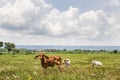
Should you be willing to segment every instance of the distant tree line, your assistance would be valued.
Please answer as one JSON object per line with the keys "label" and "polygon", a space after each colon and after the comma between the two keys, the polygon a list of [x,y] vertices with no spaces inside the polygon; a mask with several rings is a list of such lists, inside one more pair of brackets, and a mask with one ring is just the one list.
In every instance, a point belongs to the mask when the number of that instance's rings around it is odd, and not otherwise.
{"label": "distant tree line", "polygon": [[45,52],[49,52],[60,53],[65,53],[78,54],[82,54],[95,53],[112,53],[117,54],[115,53],[120,53],[120,51],[119,51],[116,49],[112,50],[114,51],[109,51],[104,49],[98,50],[85,50],[79,49],[69,50],[65,49],[61,50],[57,49],[44,49]]}
{"label": "distant tree line", "polygon": [[10,42],[4,42],[0,41],[0,48],[2,48],[6,49],[8,53],[11,51],[15,52],[13,53],[18,53],[19,51],[20,50],[16,49],[16,45],[14,43]]}
{"label": "distant tree line", "polygon": [[[101,50],[85,50],[79,49],[69,50],[65,49],[61,50],[57,49],[44,49],[45,53],[64,53],[77,54],[82,54],[95,53],[114,53],[115,54],[120,53],[120,51],[116,49],[112,51],[104,50],[105,49]],[[4,42],[0,41],[0,54],[4,52],[10,53],[11,52],[13,54],[19,53],[22,54],[31,54],[40,53],[40,51],[34,50],[30,50],[22,48],[23,49],[17,49],[15,44],[11,42]]]}
{"label": "distant tree line", "polygon": [[32,54],[36,53],[35,50],[30,50],[22,48],[21,49],[17,49],[15,43],[11,42],[4,42],[0,41],[0,55],[6,53],[7,52],[9,54],[14,54],[12,55],[17,54]]}

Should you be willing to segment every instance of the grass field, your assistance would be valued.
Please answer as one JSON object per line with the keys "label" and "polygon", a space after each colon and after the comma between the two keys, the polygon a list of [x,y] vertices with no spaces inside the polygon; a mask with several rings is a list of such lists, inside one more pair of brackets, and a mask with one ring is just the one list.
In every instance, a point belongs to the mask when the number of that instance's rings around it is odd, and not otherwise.
{"label": "grass field", "polygon": [[[64,68],[64,71],[61,74],[58,70],[57,67],[52,68],[48,68],[45,72],[41,67],[39,59],[33,59],[35,55],[36,54],[26,55],[14,55],[16,56],[8,55],[0,55],[0,80],[120,80],[120,55],[118,54],[103,54],[105,53],[100,54],[96,53],[97,54],[46,54],[49,56],[60,55],[62,57],[62,61],[63,60],[67,58],[71,59],[71,67],[69,68]],[[102,62],[103,63],[103,67],[96,67],[93,69],[91,65],[91,61],[94,60],[98,60]],[[64,67],[64,65],[62,66]]]}

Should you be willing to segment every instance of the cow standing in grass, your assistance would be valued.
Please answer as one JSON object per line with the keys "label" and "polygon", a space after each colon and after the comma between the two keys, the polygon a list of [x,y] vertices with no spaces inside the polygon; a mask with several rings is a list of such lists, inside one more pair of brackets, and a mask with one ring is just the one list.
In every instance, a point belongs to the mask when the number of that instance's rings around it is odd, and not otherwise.
{"label": "cow standing in grass", "polygon": [[98,66],[102,66],[102,63],[99,61],[94,60],[93,59],[92,64],[93,69],[95,65]]}
{"label": "cow standing in grass", "polygon": [[70,67],[71,60],[69,59],[65,59],[64,62],[65,67],[68,68]]}
{"label": "cow standing in grass", "polygon": [[53,66],[57,65],[59,70],[62,71],[61,66],[61,57],[59,56],[55,56],[49,57],[42,53],[43,54],[36,55],[34,58],[34,59],[39,58],[40,58],[41,64],[41,66],[45,69],[47,69],[49,67],[55,67]]}

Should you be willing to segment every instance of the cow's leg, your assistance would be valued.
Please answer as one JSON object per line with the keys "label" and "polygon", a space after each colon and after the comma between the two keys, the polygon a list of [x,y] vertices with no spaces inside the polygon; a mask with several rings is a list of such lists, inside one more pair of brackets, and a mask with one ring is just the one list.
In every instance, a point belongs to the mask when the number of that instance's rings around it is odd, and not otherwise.
{"label": "cow's leg", "polygon": [[59,70],[60,70],[61,73],[63,70],[61,65],[57,65]]}
{"label": "cow's leg", "polygon": [[47,67],[43,67],[43,72],[46,76],[47,71]]}

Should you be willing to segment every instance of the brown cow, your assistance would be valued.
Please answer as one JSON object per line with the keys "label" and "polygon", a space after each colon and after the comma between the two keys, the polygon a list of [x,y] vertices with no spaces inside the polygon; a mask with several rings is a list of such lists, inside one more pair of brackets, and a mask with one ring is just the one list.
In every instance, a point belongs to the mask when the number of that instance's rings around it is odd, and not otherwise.
{"label": "brown cow", "polygon": [[47,67],[54,67],[56,64],[58,66],[58,70],[59,68],[61,72],[62,71],[61,66],[61,57],[60,56],[56,56],[50,57],[47,56],[42,53],[43,54],[40,54],[34,57],[35,58],[33,59],[40,58],[42,67],[45,69],[47,69]]}

